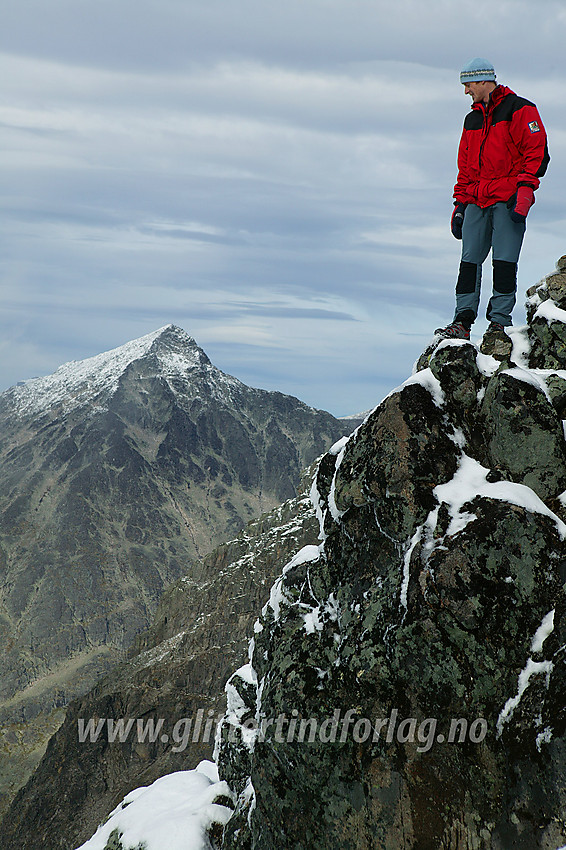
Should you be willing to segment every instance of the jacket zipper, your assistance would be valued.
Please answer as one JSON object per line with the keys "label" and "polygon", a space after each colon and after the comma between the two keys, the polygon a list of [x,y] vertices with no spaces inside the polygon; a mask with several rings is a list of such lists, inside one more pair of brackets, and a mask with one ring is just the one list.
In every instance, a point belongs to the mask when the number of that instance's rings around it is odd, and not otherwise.
{"label": "jacket zipper", "polygon": [[488,105],[481,103],[481,107],[484,113],[484,120],[483,137],[480,146],[478,161],[479,165],[480,172],[481,174],[482,160],[482,155],[485,142],[486,141],[489,128],[488,125],[488,115],[489,109]]}

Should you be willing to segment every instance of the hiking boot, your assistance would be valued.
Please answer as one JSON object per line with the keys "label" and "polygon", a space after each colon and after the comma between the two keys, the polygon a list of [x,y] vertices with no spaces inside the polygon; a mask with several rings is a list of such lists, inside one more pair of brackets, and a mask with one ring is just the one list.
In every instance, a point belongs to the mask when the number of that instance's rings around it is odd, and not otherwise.
{"label": "hiking boot", "polygon": [[468,340],[470,339],[470,329],[466,327],[459,322],[452,322],[444,328],[439,328],[434,331],[435,335],[440,337],[449,339],[452,338],[458,338]]}
{"label": "hiking boot", "polygon": [[504,326],[496,322],[491,322],[484,335],[480,347],[481,353],[493,356],[495,359],[503,361],[508,359],[511,353],[513,345],[511,338],[507,335]]}

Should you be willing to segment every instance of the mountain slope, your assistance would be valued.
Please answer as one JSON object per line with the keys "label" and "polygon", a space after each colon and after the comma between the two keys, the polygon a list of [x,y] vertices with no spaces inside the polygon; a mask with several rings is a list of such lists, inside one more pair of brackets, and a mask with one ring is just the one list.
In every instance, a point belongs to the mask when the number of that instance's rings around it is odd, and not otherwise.
{"label": "mountain slope", "polygon": [[187,572],[195,582],[203,576],[202,557],[217,544],[234,536],[247,521],[295,494],[301,470],[343,433],[346,424],[291,397],[250,388],[214,367],[195,341],[179,328],[168,326],[116,349],[81,362],[67,363],[50,376],[25,382],[0,395],[0,629],[4,651],[0,674],[0,715],[3,751],[13,759],[11,765],[0,772],[0,793],[10,796],[45,745],[45,737],[62,718],[61,709],[72,696],[85,692],[119,659],[140,631],[146,627],[165,587]]}
{"label": "mountain slope", "polygon": [[[0,827],[0,845],[4,850],[43,847],[53,849],[74,847],[90,836],[109,811],[132,789],[149,783],[166,774],[196,766],[204,758],[212,757],[215,728],[209,722],[209,734],[204,734],[210,715],[216,722],[225,710],[224,684],[233,669],[245,662],[256,612],[277,575],[281,558],[286,559],[299,547],[316,541],[319,527],[309,497],[303,494],[250,523],[235,539],[220,546],[204,558],[207,581],[183,577],[164,593],[150,629],[139,636],[127,659],[115,667],[91,692],[70,703],[62,726],[50,741],[46,754],[26,786],[19,792]],[[109,741],[106,727],[96,740],[78,741],[79,722],[95,718],[118,718],[135,719],[136,726],[124,740]],[[153,720],[169,739],[138,740],[137,719],[148,729]],[[195,728],[201,712],[203,732],[192,741],[194,729],[186,726],[190,720]]]}

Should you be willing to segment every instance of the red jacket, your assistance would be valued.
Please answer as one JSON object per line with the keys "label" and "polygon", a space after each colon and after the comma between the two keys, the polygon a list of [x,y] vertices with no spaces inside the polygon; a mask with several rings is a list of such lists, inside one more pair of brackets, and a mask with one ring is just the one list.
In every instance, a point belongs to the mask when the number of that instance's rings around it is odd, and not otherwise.
{"label": "red jacket", "polygon": [[506,202],[514,195],[519,185],[527,185],[536,190],[547,168],[549,160],[546,132],[537,109],[533,103],[518,96],[508,87],[498,85],[493,91],[487,105],[482,102],[473,104],[471,112],[466,116],[458,153],[458,177],[454,190],[454,197],[458,202],[475,204],[484,208],[499,202]]}

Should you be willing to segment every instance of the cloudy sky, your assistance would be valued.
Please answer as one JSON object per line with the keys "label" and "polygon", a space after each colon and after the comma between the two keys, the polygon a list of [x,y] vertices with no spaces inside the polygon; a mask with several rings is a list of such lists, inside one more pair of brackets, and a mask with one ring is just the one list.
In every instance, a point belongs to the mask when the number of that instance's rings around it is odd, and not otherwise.
{"label": "cloudy sky", "polygon": [[[32,376],[48,374],[65,361],[86,358],[173,322],[192,334],[218,367],[251,385],[292,394],[341,416],[370,408],[407,376],[435,326],[451,319],[460,245],[449,232],[458,139],[469,104],[458,81],[459,68],[474,55],[492,60],[501,82],[536,102],[549,134],[551,163],[530,216],[521,261],[516,325],[524,323],[524,290],[553,269],[556,259],[566,252],[566,68],[566,5],[563,0],[501,0],[468,4],[447,0],[107,0],[3,0],[0,34],[0,131],[2,135],[0,390]],[[487,263],[482,316],[492,280]],[[487,325],[483,318],[474,328],[480,335]]]}

